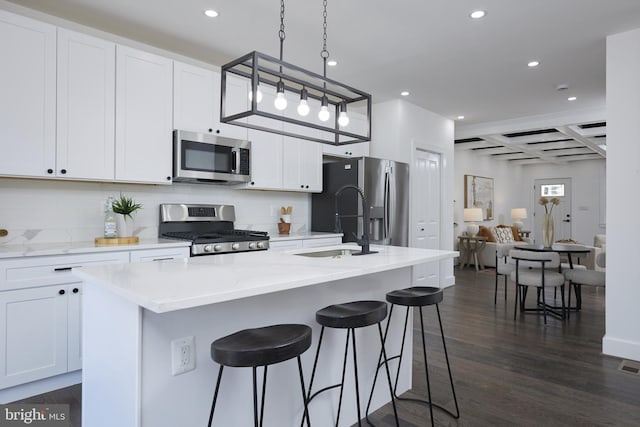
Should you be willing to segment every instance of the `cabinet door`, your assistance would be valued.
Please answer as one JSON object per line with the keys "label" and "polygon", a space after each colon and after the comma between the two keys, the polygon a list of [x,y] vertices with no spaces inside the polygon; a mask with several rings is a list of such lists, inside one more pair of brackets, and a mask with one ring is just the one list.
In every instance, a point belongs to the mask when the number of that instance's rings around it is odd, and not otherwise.
{"label": "cabinet door", "polygon": [[0,339],[3,349],[0,353],[0,389],[67,372],[67,301],[66,288],[61,286],[44,287],[0,292]]}
{"label": "cabinet door", "polygon": [[284,143],[283,158],[284,169],[283,176],[283,189],[288,190],[310,192],[322,192],[322,149],[320,144],[311,141],[301,140],[285,137]]}
{"label": "cabinet door", "polygon": [[[251,157],[250,161],[251,169],[251,181],[247,183],[246,188],[280,190],[283,188],[283,136],[279,134],[249,129],[248,136],[251,143]],[[265,85],[261,90],[263,96],[260,108],[265,111],[274,114],[282,114],[274,106],[274,101],[276,97],[276,92],[274,87]],[[272,128],[275,125],[282,129],[282,123],[276,123],[272,120],[258,116],[254,116],[249,119],[250,124]]]}
{"label": "cabinet door", "polygon": [[57,159],[55,175],[61,177],[100,180],[114,180],[115,150],[115,44],[99,39],[63,29],[58,29],[58,42]]}
{"label": "cabinet door", "polygon": [[307,239],[303,240],[303,248],[322,247],[327,246],[338,245],[342,244],[342,237],[330,237],[328,238]]}
{"label": "cabinet door", "polygon": [[116,172],[115,177],[117,181],[164,184],[170,184],[172,172],[172,61],[167,58],[123,46],[117,46],[116,79]]}
{"label": "cabinet door", "polygon": [[302,240],[282,240],[278,241],[271,241],[269,246],[269,250],[279,251],[283,250],[287,250],[298,249],[302,248]]}
{"label": "cabinet door", "polygon": [[174,82],[174,117],[174,128],[178,129],[204,133],[214,132],[218,129],[219,117],[219,107],[215,107],[219,100],[214,94],[219,93],[219,78],[214,71],[174,61],[174,70],[173,74]]}
{"label": "cabinet door", "polygon": [[355,158],[369,155],[369,151],[370,142],[363,142],[361,143],[356,143],[347,145],[339,146],[335,146],[327,144],[322,144],[322,149],[323,155],[328,156],[343,158]]}
{"label": "cabinet door", "polygon": [[0,10],[0,55],[2,62],[0,69],[0,147],[0,175],[27,176],[43,177],[53,175],[55,171],[56,81],[56,28],[50,25]]}
{"label": "cabinet door", "polygon": [[70,372],[77,370],[82,369],[82,325],[81,321],[82,315],[82,282],[70,284],[66,289],[67,293],[67,320],[68,324],[67,331],[67,371]]}
{"label": "cabinet door", "polygon": [[[225,106],[227,115],[247,111],[249,104],[249,87],[245,80],[228,74],[226,84],[226,104]],[[216,109],[215,114],[218,129],[221,136],[240,139],[248,139],[247,128],[235,125],[220,123],[220,108],[222,100],[221,96],[222,92],[221,83],[221,74],[216,71],[215,76],[216,80],[214,96]]]}

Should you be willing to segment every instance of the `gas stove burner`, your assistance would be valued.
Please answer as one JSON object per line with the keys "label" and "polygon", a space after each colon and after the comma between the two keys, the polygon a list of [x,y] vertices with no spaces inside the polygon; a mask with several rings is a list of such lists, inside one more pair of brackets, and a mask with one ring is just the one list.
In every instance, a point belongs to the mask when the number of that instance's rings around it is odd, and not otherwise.
{"label": "gas stove burner", "polygon": [[269,249],[269,236],[267,232],[252,230],[241,230],[232,228],[235,217],[235,208],[230,205],[197,205],[175,204],[161,204],[160,210],[159,237],[182,240],[192,241],[191,252],[192,256],[242,252]]}

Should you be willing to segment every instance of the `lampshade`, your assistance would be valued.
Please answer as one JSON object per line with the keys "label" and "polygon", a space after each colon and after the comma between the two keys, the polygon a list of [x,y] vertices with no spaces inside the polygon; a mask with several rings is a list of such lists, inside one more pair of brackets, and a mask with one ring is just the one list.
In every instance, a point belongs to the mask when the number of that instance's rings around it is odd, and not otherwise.
{"label": "lampshade", "polygon": [[512,208],[511,211],[511,218],[515,220],[519,220],[528,218],[527,217],[527,212],[526,208]]}
{"label": "lampshade", "polygon": [[483,213],[481,208],[466,208],[465,207],[463,216],[465,222],[473,222],[482,221],[483,219]]}
{"label": "lampshade", "polygon": [[514,221],[514,225],[518,230],[522,229],[524,224],[523,225],[522,219],[528,218],[527,217],[527,212],[526,208],[512,208],[511,211],[511,216]]}
{"label": "lampshade", "polygon": [[469,223],[467,226],[467,233],[472,236],[475,236],[479,230],[479,226],[474,222],[483,220],[483,212],[481,208],[465,208],[464,210],[463,217],[464,221]]}

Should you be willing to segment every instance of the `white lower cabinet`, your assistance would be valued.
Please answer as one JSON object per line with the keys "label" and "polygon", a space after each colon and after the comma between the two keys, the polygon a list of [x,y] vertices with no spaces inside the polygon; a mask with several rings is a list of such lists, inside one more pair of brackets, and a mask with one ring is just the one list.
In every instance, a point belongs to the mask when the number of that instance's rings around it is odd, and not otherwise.
{"label": "white lower cabinet", "polygon": [[143,262],[158,261],[182,258],[188,258],[190,255],[190,251],[189,247],[178,247],[174,248],[153,249],[145,250],[130,251],[130,263]]}
{"label": "white lower cabinet", "polygon": [[68,286],[60,285],[0,292],[0,317],[2,321],[0,332],[0,340],[3,344],[4,351],[0,352],[0,366],[2,370],[0,377],[0,389],[67,372],[68,330]]}
{"label": "white lower cabinet", "polygon": [[38,380],[82,369],[82,322],[82,284],[72,272],[73,268],[93,265],[151,261],[189,257],[189,247],[173,247],[167,248],[51,256],[10,258],[0,260],[0,354],[0,390]]}
{"label": "white lower cabinet", "polygon": [[303,239],[305,238],[274,241],[270,242],[270,250],[291,250],[295,249],[319,247],[337,245],[342,244],[342,237],[327,237],[325,238],[311,238]]}

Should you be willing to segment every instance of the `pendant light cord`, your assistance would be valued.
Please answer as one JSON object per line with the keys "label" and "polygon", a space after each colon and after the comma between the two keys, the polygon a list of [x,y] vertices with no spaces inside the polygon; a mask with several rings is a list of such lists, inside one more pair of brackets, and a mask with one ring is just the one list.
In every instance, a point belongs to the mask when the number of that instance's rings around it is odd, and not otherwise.
{"label": "pendant light cord", "polygon": [[[327,64],[327,60],[329,57],[329,52],[327,49],[327,0],[323,0],[323,48],[320,55],[323,60],[323,73],[325,80],[326,78]],[[323,84],[326,90],[326,80]]]}
{"label": "pendant light cord", "polygon": [[286,37],[284,21],[285,11],[285,5],[284,0],[281,0],[280,17],[280,27],[279,31],[280,49],[280,61],[284,60],[283,59],[283,47],[284,41]]}

